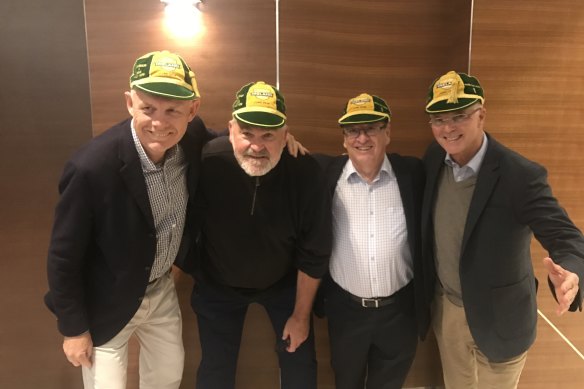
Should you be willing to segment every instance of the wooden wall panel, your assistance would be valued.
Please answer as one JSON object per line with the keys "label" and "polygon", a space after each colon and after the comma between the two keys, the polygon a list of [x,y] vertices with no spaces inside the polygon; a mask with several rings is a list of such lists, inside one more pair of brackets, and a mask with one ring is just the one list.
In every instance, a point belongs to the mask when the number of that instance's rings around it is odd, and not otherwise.
{"label": "wooden wall panel", "polygon": [[62,338],[58,333],[55,318],[44,305],[43,297],[47,289],[46,272],[46,256],[54,208],[57,198],[57,182],[64,164],[74,149],[91,138],[91,123],[83,9],[83,3],[67,0],[56,0],[49,3],[32,0],[5,0],[0,3],[0,73],[3,77],[0,92],[0,132],[2,147],[0,170],[0,307],[3,322],[0,326],[0,388],[32,388],[61,389],[71,385],[78,388],[81,381],[80,372],[67,366],[61,347]]}
{"label": "wooden wall panel", "polygon": [[211,0],[203,17],[205,32],[192,39],[175,39],[164,28],[164,5],[158,0],[143,1],[138,4],[132,0],[86,0],[86,18],[94,133],[100,133],[118,121],[128,116],[123,98],[123,92],[129,89],[128,81],[134,61],[139,56],[151,51],[166,49],[180,54],[194,70],[202,97],[200,115],[211,129],[225,129],[230,116],[232,103],[235,99],[235,92],[246,83],[259,80],[274,83],[276,70],[275,63],[275,5],[272,1],[244,0],[234,2],[227,0]]}
{"label": "wooden wall panel", "polygon": [[391,150],[405,154],[421,156],[432,136],[423,110],[428,88],[434,78],[452,68],[466,68],[470,22],[470,3],[466,1],[355,1],[297,0],[282,2],[281,43],[281,88],[287,99],[291,125],[300,138],[312,149],[333,154],[343,152],[341,136],[337,121],[348,99],[364,92],[376,94],[386,99],[393,113]]}
{"label": "wooden wall panel", "polygon": [[[511,2],[500,0],[476,0],[471,66],[472,73],[479,78],[485,89],[487,114],[487,130],[501,141],[529,158],[548,167],[549,179],[556,195],[573,220],[580,228],[584,227],[584,152],[584,133],[582,129],[584,112],[584,9],[570,0],[547,1]],[[520,388],[546,388],[555,387],[580,388],[584,379],[583,361],[540,319],[538,339],[529,355]],[[540,309],[580,350],[584,352],[583,313],[569,314],[559,317],[554,314],[555,304],[545,282],[546,276],[540,261],[547,253],[535,242],[532,246],[536,271],[541,286],[538,297]]]}

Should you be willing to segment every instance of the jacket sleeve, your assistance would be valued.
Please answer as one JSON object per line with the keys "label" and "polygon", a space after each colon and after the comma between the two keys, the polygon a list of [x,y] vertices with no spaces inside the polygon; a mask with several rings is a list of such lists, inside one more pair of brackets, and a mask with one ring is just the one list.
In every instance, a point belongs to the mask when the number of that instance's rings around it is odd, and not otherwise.
{"label": "jacket sleeve", "polygon": [[302,194],[300,200],[300,207],[299,222],[300,229],[298,243],[296,249],[296,267],[313,278],[322,278],[328,271],[328,265],[332,247],[332,229],[331,202],[322,168],[318,164],[314,159],[308,157],[308,163],[306,167],[304,181],[299,180],[294,184],[302,187]]}
{"label": "jacket sleeve", "polygon": [[548,252],[552,259],[566,269],[577,274],[580,279],[579,286],[580,290],[569,310],[582,309],[582,292],[584,285],[584,238],[580,230],[576,227],[558,201],[553,195],[547,180],[547,170],[541,166],[533,164],[530,169],[526,169],[526,174],[516,175],[514,178],[521,181],[521,190],[516,192],[514,201],[519,204],[517,217],[523,223],[529,226],[533,232],[535,237]]}
{"label": "jacket sleeve", "polygon": [[59,331],[65,336],[76,336],[88,330],[89,326],[85,301],[83,282],[83,268],[92,237],[92,214],[89,195],[90,189],[83,174],[76,167],[73,163],[69,162],[65,167],[59,186],[60,199],[56,208],[53,228],[48,252],[47,269],[49,291],[45,297],[45,302],[49,308],[57,317]]}

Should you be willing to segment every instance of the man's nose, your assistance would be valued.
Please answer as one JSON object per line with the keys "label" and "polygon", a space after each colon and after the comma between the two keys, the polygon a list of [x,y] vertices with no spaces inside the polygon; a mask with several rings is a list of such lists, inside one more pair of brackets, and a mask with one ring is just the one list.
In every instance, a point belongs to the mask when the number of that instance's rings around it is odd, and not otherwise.
{"label": "man's nose", "polygon": [[263,143],[264,142],[259,142],[255,141],[250,144],[250,148],[251,148],[253,152],[258,152],[262,151],[265,147]]}

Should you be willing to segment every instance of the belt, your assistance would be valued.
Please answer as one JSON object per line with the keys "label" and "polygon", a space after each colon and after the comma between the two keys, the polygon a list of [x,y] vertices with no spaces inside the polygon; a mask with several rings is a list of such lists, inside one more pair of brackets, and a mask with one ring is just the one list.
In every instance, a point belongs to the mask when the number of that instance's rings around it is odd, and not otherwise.
{"label": "belt", "polygon": [[378,308],[386,306],[398,302],[404,292],[407,292],[411,286],[411,283],[391,295],[386,297],[364,298],[354,295],[340,287],[340,286],[333,281],[332,283],[336,288],[350,299],[358,303],[365,308]]}
{"label": "belt", "polygon": [[397,302],[397,296],[393,295],[385,297],[371,298],[363,298],[350,294],[350,296],[354,301],[359,302],[362,307],[367,308],[378,308],[386,306]]}

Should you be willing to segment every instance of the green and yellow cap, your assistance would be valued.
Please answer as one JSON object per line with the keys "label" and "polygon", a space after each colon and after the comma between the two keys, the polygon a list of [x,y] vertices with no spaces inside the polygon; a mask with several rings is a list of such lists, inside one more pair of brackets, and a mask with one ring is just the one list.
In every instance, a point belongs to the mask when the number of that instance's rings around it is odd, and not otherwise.
{"label": "green and yellow cap", "polygon": [[367,123],[371,123],[387,119],[389,121],[391,117],[391,112],[385,100],[377,96],[363,93],[349,100],[338,123],[343,125]]}
{"label": "green and yellow cap", "polygon": [[144,55],[136,60],[130,78],[130,88],[135,88],[156,95],[172,99],[189,100],[197,99],[200,97],[194,73],[180,56],[174,53],[167,51],[156,51]]}
{"label": "green and yellow cap", "polygon": [[427,99],[427,103],[425,109],[427,113],[439,113],[463,109],[479,101],[484,104],[484,92],[477,78],[468,75],[464,73],[458,73],[454,71],[450,71],[434,81],[430,87]]}
{"label": "green and yellow cap", "polygon": [[285,125],[286,121],[286,108],[284,98],[281,94],[278,89],[262,81],[258,81],[244,85],[236,94],[236,99],[233,105],[233,116],[240,121],[255,126],[277,129]]}

